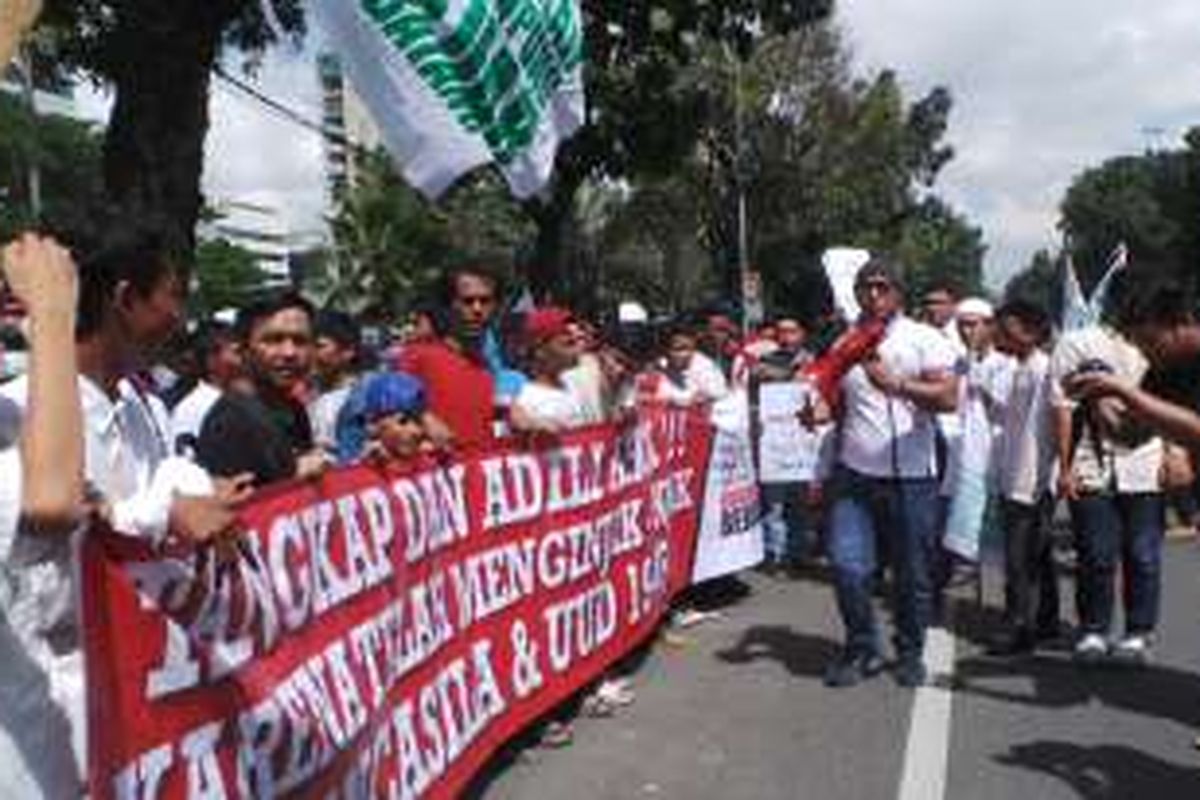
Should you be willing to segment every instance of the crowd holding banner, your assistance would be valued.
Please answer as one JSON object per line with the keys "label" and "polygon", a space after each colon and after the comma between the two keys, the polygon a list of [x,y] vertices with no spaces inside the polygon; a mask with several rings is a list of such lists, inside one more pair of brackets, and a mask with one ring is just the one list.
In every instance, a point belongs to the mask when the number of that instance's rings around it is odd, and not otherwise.
{"label": "crowd holding banner", "polygon": [[460,460],[334,471],[315,483],[276,486],[241,511],[249,552],[226,572],[218,562],[159,555],[114,536],[89,536],[85,583],[90,719],[103,736],[92,738],[90,785],[94,797],[225,796],[453,796],[500,744],[589,683],[653,632],[676,594],[688,585],[699,527],[729,528],[728,518],[753,518],[742,508],[712,508],[716,519],[698,521],[706,482],[719,498],[738,491],[707,470],[712,430],[702,411],[647,409],[622,432],[608,426],[573,433],[552,446],[529,449],[510,443]]}
{"label": "crowd holding banner", "polygon": [[[1157,632],[1166,501],[1195,517],[1190,449],[1200,444],[1200,400],[1171,372],[1200,356],[1200,330],[1185,288],[1148,272],[1143,282],[1123,245],[1090,301],[1068,268],[1061,336],[1055,342],[1046,310],[1016,300],[998,308],[940,286],[927,290],[919,319],[906,315],[903,268],[862,250],[831,250],[824,259],[834,307],[822,322],[780,315],[745,337],[727,307],[657,322],[637,302],[622,303],[614,319],[590,320],[551,304],[503,309],[497,270],[478,262],[455,268],[393,341],[369,353],[356,322],[283,290],[245,305],[232,329],[204,319],[189,341],[198,365],[189,375],[161,363],[180,327],[186,274],[157,220],[117,218],[63,241],[27,233],[2,250],[7,288],[28,312],[29,373],[0,387],[0,795],[28,797],[445,797],[459,794],[497,750],[529,727],[544,726],[543,742],[569,742],[570,699],[586,694],[600,706],[633,702],[612,671],[705,583],[755,566],[775,575],[825,558],[846,640],[824,673],[828,687],[848,687],[885,669],[873,594],[888,580],[895,619],[895,680],[906,689],[925,685],[924,634],[938,621],[954,565],[1003,549],[1006,617],[994,653],[1022,656],[1062,634],[1052,512],[1060,500],[1069,506],[1077,565],[1078,661],[1146,664]],[[375,108],[411,182],[434,195],[471,167],[492,159],[522,197],[546,185],[557,144],[583,123],[579,4],[466,2],[438,12],[418,3],[314,3]],[[38,2],[16,2],[0,21],[0,62],[36,15]],[[1118,569],[1122,578],[1125,632],[1112,631]],[[825,348],[807,347],[818,326],[833,332]]]}

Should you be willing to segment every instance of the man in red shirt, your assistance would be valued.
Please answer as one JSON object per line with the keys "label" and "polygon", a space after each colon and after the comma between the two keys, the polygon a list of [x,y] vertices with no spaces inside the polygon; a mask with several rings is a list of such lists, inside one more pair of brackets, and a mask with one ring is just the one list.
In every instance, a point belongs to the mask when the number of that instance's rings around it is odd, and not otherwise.
{"label": "man in red shirt", "polygon": [[447,278],[447,297],[449,309],[449,329],[441,338],[426,342],[417,342],[403,348],[396,362],[397,369],[420,379],[426,386],[428,411],[424,421],[435,443],[473,449],[493,441],[494,379],[481,352],[485,331],[496,309],[498,283],[495,277],[479,267],[454,269]]}

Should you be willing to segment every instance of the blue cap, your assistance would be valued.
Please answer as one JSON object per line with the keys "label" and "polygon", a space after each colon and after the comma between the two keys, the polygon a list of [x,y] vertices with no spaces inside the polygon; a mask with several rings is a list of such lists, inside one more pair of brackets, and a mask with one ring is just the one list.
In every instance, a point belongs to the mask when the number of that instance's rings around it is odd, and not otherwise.
{"label": "blue cap", "polygon": [[362,397],[362,415],[369,421],[394,414],[403,414],[413,416],[423,413],[426,408],[425,388],[422,382],[413,376],[402,373],[381,373],[368,377]]}

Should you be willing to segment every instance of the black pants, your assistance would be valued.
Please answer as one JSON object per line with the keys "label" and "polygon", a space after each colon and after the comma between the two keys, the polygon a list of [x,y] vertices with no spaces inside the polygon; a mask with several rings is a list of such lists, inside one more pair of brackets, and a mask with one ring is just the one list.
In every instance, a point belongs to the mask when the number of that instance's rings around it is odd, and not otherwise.
{"label": "black pants", "polygon": [[[1005,534],[1005,600],[1007,621],[1014,629],[1027,632],[1052,629],[1058,626],[1060,609],[1059,588],[1054,564],[1051,518],[1053,507],[1048,498],[1034,505],[1007,500],[1002,504]],[[1035,590],[1037,594],[1036,615],[1034,605]]]}

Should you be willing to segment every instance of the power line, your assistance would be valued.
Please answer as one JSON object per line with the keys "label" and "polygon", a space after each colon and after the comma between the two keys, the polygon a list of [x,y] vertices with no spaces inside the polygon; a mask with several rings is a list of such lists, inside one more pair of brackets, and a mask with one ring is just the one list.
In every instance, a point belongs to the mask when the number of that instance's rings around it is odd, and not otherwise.
{"label": "power line", "polygon": [[231,75],[218,65],[214,70],[218,78],[227,84],[260,104],[266,109],[279,117],[319,135],[328,142],[342,146],[357,153],[367,153],[367,148],[351,140],[344,132],[333,129],[319,122],[314,121],[303,114],[267,95],[252,85]]}

